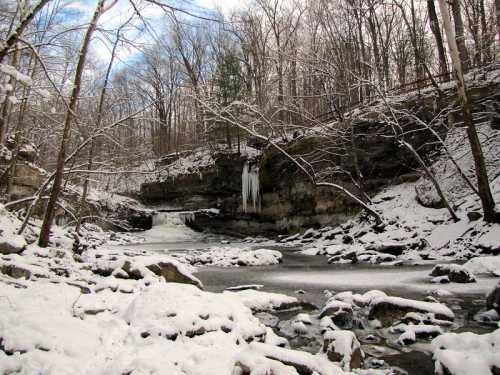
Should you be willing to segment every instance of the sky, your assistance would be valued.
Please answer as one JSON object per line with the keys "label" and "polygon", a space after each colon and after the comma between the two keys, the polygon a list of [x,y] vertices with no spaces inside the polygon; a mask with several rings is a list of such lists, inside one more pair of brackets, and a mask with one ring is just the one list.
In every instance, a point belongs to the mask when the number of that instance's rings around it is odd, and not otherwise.
{"label": "sky", "polygon": [[[194,0],[190,1],[176,0],[158,0],[168,4],[183,9],[187,10],[195,14],[208,14],[212,11],[221,10],[224,14],[228,14],[242,6],[246,0]],[[133,10],[128,0],[118,0],[118,2],[100,18],[99,23],[100,28],[111,30],[116,28],[127,20],[133,14]],[[68,16],[74,18],[74,20],[81,24],[87,23],[90,19],[97,3],[97,0],[68,0],[65,6]],[[156,32],[160,33],[162,18],[165,14],[159,7],[146,3],[142,0],[136,0],[135,3],[141,10],[142,16],[146,18],[150,27],[154,28]],[[103,38],[94,38],[92,45],[92,54],[104,62],[108,62],[111,56],[111,41],[103,41]],[[125,34],[126,38],[138,45],[152,43],[152,37],[146,32],[136,30],[132,27]],[[119,49],[117,56],[118,64],[123,64],[130,60],[138,51],[133,48],[126,47]],[[133,26],[142,27],[142,23],[137,17],[133,24]]]}

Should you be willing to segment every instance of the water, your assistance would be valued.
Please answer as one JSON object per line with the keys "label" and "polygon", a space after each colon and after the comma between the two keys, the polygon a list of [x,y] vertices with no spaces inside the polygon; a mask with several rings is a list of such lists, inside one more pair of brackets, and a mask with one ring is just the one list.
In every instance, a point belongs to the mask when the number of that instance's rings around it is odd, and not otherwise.
{"label": "water", "polygon": [[[322,256],[309,256],[296,253],[298,249],[278,248],[283,253],[283,262],[279,265],[255,267],[227,268],[215,267],[200,267],[196,275],[203,283],[207,291],[220,292],[229,287],[248,284],[263,284],[265,291],[294,295],[321,307],[326,301],[324,289],[336,292],[348,290],[361,293],[373,289],[380,289],[388,294],[407,298],[422,299],[427,295],[429,285],[425,280],[433,264],[398,267],[385,267],[362,264],[349,265],[327,264],[327,258]],[[396,346],[389,340],[383,339],[374,347],[384,351],[378,357],[390,365],[401,369],[401,374],[417,375],[434,374],[434,366],[428,343],[418,344],[403,348]],[[174,253],[205,249],[214,246],[221,246],[222,237],[197,234],[191,238],[185,231],[181,222],[169,220],[160,223],[159,227],[152,228],[160,232],[165,230],[176,235],[168,241],[152,241],[155,237],[149,237],[147,243],[134,245],[146,250],[169,253]],[[475,286],[459,286],[465,293],[456,292],[450,296],[438,298],[453,309],[457,317],[456,321],[461,326],[457,331],[470,331],[478,333],[491,332],[492,328],[481,326],[473,320],[473,316],[484,307],[484,292],[478,293],[477,288],[485,288],[481,281]],[[289,341],[293,348],[317,352],[321,344],[321,337],[312,337],[308,339],[294,339]],[[293,318],[297,312],[285,312],[276,314],[282,323]],[[359,338],[372,332],[368,330],[355,331]],[[452,286],[434,286],[432,288],[455,288]],[[363,346],[369,351],[370,344],[364,342]],[[222,246],[241,245],[233,242]],[[264,246],[253,245],[258,249]],[[298,290],[305,292],[297,295]]]}

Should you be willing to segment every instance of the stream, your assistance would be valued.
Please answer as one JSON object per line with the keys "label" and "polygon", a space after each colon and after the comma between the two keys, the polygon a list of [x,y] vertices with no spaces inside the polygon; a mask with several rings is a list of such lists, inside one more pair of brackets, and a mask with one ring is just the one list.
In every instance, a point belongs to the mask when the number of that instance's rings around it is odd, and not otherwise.
{"label": "stream", "polygon": [[[468,331],[479,333],[491,332],[494,328],[481,325],[472,319],[485,306],[485,290],[489,281],[480,279],[474,284],[451,284],[441,285],[429,284],[427,276],[434,265],[430,263],[420,265],[388,266],[361,264],[328,264],[326,256],[309,256],[298,253],[299,248],[289,248],[282,246],[265,246],[261,244],[244,244],[237,242],[221,245],[225,238],[220,236],[196,234],[194,238],[187,236],[165,241],[156,235],[161,228],[153,228],[155,235],[151,237],[146,236],[146,242],[132,246],[155,252],[173,254],[206,249],[212,246],[235,246],[239,245],[279,250],[283,255],[283,261],[279,265],[248,267],[227,268],[210,266],[200,267],[195,275],[203,282],[206,291],[221,292],[227,288],[241,285],[258,284],[264,285],[261,291],[281,293],[308,301],[321,308],[326,301],[325,290],[332,292],[351,291],[361,293],[374,289],[379,289],[390,295],[421,300],[437,291],[446,291],[434,295],[454,311],[458,327],[455,332]],[[383,336],[375,330],[365,327],[365,329],[353,330],[359,338],[365,353],[384,361],[387,365],[397,368],[399,374],[419,375],[434,374],[434,364],[429,349],[429,342],[418,342],[413,345],[403,347],[395,343],[394,338]],[[272,314],[280,320],[272,326],[275,332],[288,338],[292,348],[317,353],[322,346],[322,337],[319,332],[303,337],[290,337],[290,319],[294,318],[298,311],[287,311]],[[362,338],[373,334],[379,338],[376,342],[369,342]],[[309,311],[316,324],[317,310]]]}

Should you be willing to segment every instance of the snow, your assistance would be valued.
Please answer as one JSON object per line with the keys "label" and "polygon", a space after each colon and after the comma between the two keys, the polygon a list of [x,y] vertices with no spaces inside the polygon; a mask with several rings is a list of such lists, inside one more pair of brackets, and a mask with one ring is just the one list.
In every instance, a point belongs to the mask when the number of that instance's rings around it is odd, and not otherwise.
{"label": "snow", "polygon": [[14,67],[10,65],[4,64],[0,64],[0,70],[1,72],[11,76],[12,78],[26,86],[31,86],[32,84],[32,78],[20,72]]}
{"label": "snow", "polygon": [[497,250],[500,246],[500,224],[493,224],[488,232],[479,238],[478,245],[481,247],[488,249],[493,249],[497,248]]}
{"label": "snow", "polygon": [[361,346],[356,336],[353,332],[344,330],[334,330],[332,331],[327,331],[324,335],[325,340],[331,341],[330,346],[332,346],[331,350],[332,350],[340,355],[342,359],[340,365],[344,370],[348,371],[352,370],[350,368],[351,357],[356,350],[361,350]]}
{"label": "snow", "polygon": [[282,259],[282,255],[278,250],[258,249],[253,250],[253,249],[246,247],[214,247],[201,251],[194,251],[184,257],[192,264],[197,265],[207,265],[223,267],[256,266],[271,265],[280,263]]}
{"label": "snow", "polygon": [[474,258],[468,261],[464,264],[464,268],[471,272],[475,274],[484,274],[496,276],[500,276],[500,256],[487,256],[481,257]]}
{"label": "snow", "polygon": [[371,301],[371,306],[383,303],[387,303],[393,305],[403,307],[407,307],[413,309],[417,311],[423,311],[428,312],[444,317],[448,318],[452,320],[456,317],[452,310],[445,305],[440,303],[419,301],[415,300],[407,299],[400,297],[388,296],[383,297],[378,297]]}
{"label": "snow", "polygon": [[457,239],[465,233],[470,228],[471,224],[465,220],[462,220],[456,223],[452,223],[438,226],[426,239],[430,246],[434,249],[439,249],[447,245],[451,242]]}
{"label": "snow", "polygon": [[448,333],[436,338],[432,341],[433,355],[436,365],[436,374],[439,375],[449,374],[454,375],[491,375],[493,366],[500,369],[500,357],[499,353],[500,343],[500,328],[489,334],[480,335],[469,332],[461,333]]}
{"label": "snow", "polygon": [[222,294],[230,294],[241,301],[242,303],[253,311],[270,311],[268,312],[279,310],[298,307],[299,301],[297,298],[281,294],[252,290],[242,290],[244,291],[232,292],[226,291]]}

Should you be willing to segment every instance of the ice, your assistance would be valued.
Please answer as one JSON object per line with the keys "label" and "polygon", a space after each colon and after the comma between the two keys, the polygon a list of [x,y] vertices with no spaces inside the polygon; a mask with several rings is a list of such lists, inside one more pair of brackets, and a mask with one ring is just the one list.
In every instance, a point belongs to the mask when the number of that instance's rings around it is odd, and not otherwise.
{"label": "ice", "polygon": [[258,211],[260,208],[260,200],[259,191],[260,187],[259,182],[259,167],[255,164],[251,164],[247,161],[243,166],[242,175],[242,203],[243,211],[246,213],[248,209],[248,202],[251,201],[253,207],[253,211]]}

